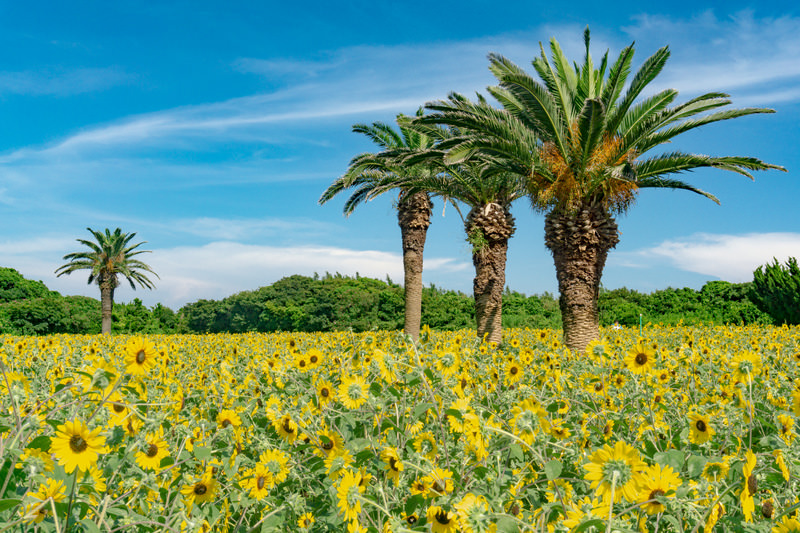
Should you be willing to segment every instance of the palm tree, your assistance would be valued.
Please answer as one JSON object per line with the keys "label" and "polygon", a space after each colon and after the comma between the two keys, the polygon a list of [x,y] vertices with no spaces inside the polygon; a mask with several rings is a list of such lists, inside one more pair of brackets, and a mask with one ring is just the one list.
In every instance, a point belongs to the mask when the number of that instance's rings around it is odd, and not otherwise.
{"label": "palm tree", "polygon": [[137,233],[124,234],[119,227],[112,234],[107,227],[104,233],[87,228],[94,236],[95,241],[76,239],[91,250],[66,254],[62,259],[69,261],[54,272],[59,276],[78,270],[90,270],[88,283],[96,282],[100,288],[102,316],[102,334],[111,334],[112,315],[114,292],[119,284],[118,275],[124,276],[135,291],[137,283],[143,287],[151,289],[155,287],[142,271],[146,271],[158,276],[150,266],[132,257],[149,251],[135,249],[146,242],[128,245]]}
{"label": "palm tree", "polygon": [[589,30],[585,31],[586,54],[582,65],[568,63],[556,39],[550,40],[551,62],[540,45],[541,55],[532,62],[542,82],[537,81],[509,60],[497,54],[489,54],[490,68],[500,85],[488,89],[506,111],[495,116],[468,114],[451,100],[426,106],[437,112],[427,116],[426,121],[460,127],[472,132],[450,148],[452,161],[465,160],[482,153],[491,158],[499,168],[525,176],[534,208],[545,212],[545,243],[552,253],[558,279],[565,344],[575,350],[583,350],[588,343],[599,336],[598,298],[600,281],[608,252],[620,241],[615,217],[630,208],[641,188],[682,189],[697,193],[719,203],[715,196],[670,176],[704,167],[721,168],[753,178],[749,171],[784,168],[750,157],[732,156],[714,157],[674,151],[644,157],[645,153],[698,126],[747,115],[774,111],[760,108],[730,109],[703,114],[731,104],[726,93],[708,93],[681,104],[671,105],[679,93],[670,88],[640,99],[642,92],[661,71],[670,54],[667,47],[662,48],[644,62],[625,89],[634,53],[633,44],[625,48],[610,68],[607,51],[597,69],[589,52]]}
{"label": "palm tree", "polygon": [[402,155],[428,149],[434,145],[434,139],[409,127],[410,117],[400,114],[396,119],[399,129],[399,133],[383,122],[375,122],[371,125],[355,124],[352,131],[366,135],[384,150],[379,153],[363,153],[353,158],[346,173],[332,183],[319,199],[321,205],[346,189],[355,189],[343,208],[345,216],[349,216],[357,206],[383,193],[393,189],[399,192],[397,205],[398,221],[401,231],[403,255],[405,309],[404,330],[415,342],[419,336],[421,316],[423,253],[433,205],[425,191],[410,193],[398,185],[386,187],[387,183],[405,176],[424,175],[432,171],[426,163],[409,166],[397,164],[397,158]]}

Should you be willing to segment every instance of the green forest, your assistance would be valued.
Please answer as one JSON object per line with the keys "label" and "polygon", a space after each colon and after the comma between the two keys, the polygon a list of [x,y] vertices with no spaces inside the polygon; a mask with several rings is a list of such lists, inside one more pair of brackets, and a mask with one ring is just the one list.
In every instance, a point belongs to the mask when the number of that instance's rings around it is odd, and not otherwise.
{"label": "green forest", "polygon": [[[137,298],[131,302],[113,304],[114,333],[195,333],[300,331],[319,332],[342,330],[365,331],[373,329],[402,330],[404,305],[403,287],[393,281],[326,273],[312,277],[293,275],[255,290],[241,292],[220,300],[197,300],[175,311],[160,304],[148,308]],[[639,322],[670,325],[717,324],[772,324],[786,321],[768,314],[767,304],[778,298],[767,290],[776,291],[774,279],[791,271],[776,264],[759,268],[754,283],[707,282],[699,291],[689,288],[668,288],[647,294],[628,289],[601,290],[599,300],[601,325],[639,326]],[[29,280],[13,269],[0,267],[0,333],[31,335],[59,333],[101,333],[100,300],[83,296],[64,296],[47,288],[42,282]],[[473,298],[463,293],[431,286],[423,288],[422,323],[435,329],[450,330],[475,327],[475,310]],[[559,300],[550,293],[529,296],[506,288],[503,297],[503,327],[561,328]],[[760,280],[766,289],[758,292],[754,284]]]}

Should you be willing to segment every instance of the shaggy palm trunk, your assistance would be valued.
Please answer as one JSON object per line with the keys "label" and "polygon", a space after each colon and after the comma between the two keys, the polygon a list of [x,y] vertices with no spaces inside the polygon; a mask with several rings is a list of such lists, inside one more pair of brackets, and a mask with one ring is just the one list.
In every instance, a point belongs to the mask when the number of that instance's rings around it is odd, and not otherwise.
{"label": "shaggy palm trunk", "polygon": [[468,215],[465,226],[469,241],[473,248],[473,262],[475,269],[473,288],[475,304],[477,334],[480,339],[485,339],[490,342],[500,343],[502,339],[502,297],[505,286],[505,270],[508,246],[508,241],[515,231],[514,219],[508,208],[495,203],[473,208]]}
{"label": "shaggy palm trunk", "polygon": [[421,317],[423,255],[427,231],[430,221],[432,209],[432,203],[427,193],[420,192],[409,195],[402,194],[398,206],[398,221],[401,231],[403,251],[405,304],[404,331],[416,342],[419,337]]}
{"label": "shaggy palm trunk", "polygon": [[585,206],[573,214],[548,213],[545,223],[545,243],[553,255],[560,292],[560,304],[565,345],[574,351],[583,352],[590,341],[599,338],[599,317],[598,302],[600,281],[609,250],[619,242],[617,224],[606,210],[597,206]]}
{"label": "shaggy palm trunk", "polygon": [[112,317],[114,290],[114,283],[109,280],[100,282],[101,300],[101,333],[107,335],[111,333]]}

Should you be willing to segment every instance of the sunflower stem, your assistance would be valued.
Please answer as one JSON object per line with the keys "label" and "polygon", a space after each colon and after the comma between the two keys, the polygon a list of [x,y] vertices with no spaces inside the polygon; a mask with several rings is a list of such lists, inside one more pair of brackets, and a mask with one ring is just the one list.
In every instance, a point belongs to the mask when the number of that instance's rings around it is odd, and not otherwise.
{"label": "sunflower stem", "polygon": [[67,509],[67,513],[66,520],[64,528],[64,532],[68,533],[71,520],[71,512],[74,500],[75,490],[77,479],[80,469],[76,467],[74,472],[72,485],[70,493],[70,497]]}

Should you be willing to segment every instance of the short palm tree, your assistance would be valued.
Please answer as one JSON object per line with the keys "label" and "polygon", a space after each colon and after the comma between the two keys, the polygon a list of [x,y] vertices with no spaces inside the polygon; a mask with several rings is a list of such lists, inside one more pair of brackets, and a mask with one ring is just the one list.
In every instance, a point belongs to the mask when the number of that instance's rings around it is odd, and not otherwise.
{"label": "short palm tree", "polygon": [[405,304],[404,331],[416,341],[419,337],[421,318],[423,255],[433,205],[425,191],[410,193],[398,184],[387,186],[387,182],[413,175],[424,175],[431,172],[430,164],[405,165],[397,163],[397,158],[404,154],[412,153],[432,147],[436,140],[409,127],[410,117],[401,114],[396,117],[399,132],[383,122],[375,122],[371,125],[355,124],[352,131],[366,135],[384,150],[379,153],[363,153],[353,158],[345,174],[333,182],[318,200],[322,205],[344,190],[354,189],[344,206],[344,214],[348,216],[361,204],[391,190],[398,191],[397,212],[402,241],[404,272],[404,288]]}
{"label": "short palm tree", "polygon": [[626,47],[609,69],[608,52],[596,68],[589,51],[589,29],[585,33],[586,54],[582,64],[569,64],[555,38],[550,41],[551,59],[546,56],[543,46],[533,65],[542,82],[536,80],[510,61],[496,53],[489,56],[490,68],[500,85],[487,89],[502,105],[505,112],[494,115],[469,113],[453,100],[428,105],[434,112],[425,121],[459,127],[472,132],[451,148],[451,163],[482,154],[503,170],[518,173],[526,178],[533,207],[545,212],[545,243],[553,255],[558,280],[565,344],[575,350],[583,350],[588,343],[599,336],[598,294],[601,277],[608,253],[620,240],[614,216],[625,212],[633,203],[640,188],[684,189],[720,202],[712,195],[671,176],[702,167],[721,168],[751,177],[750,171],[784,168],[749,157],[733,156],[715,157],[675,151],[657,153],[645,158],[646,153],[699,126],[752,114],[774,112],[760,108],[716,110],[731,103],[725,93],[708,93],[681,104],[671,105],[679,93],[671,88],[647,97],[639,97],[651,81],[661,72],[670,53],[666,46],[645,61],[625,89],[634,53],[633,45]]}
{"label": "short palm tree", "polygon": [[119,284],[118,275],[124,276],[129,282],[132,288],[136,290],[136,283],[145,288],[152,289],[154,285],[144,272],[148,272],[158,276],[148,265],[133,257],[139,254],[149,252],[148,250],[135,250],[145,242],[129,245],[136,233],[123,234],[119,227],[112,234],[107,227],[104,233],[87,228],[96,241],[77,239],[79,243],[88,247],[89,251],[76,252],[65,255],[63,259],[69,261],[55,271],[58,276],[80,270],[89,270],[88,283],[97,282],[101,293],[102,325],[102,334],[111,334],[111,328],[114,292]]}

